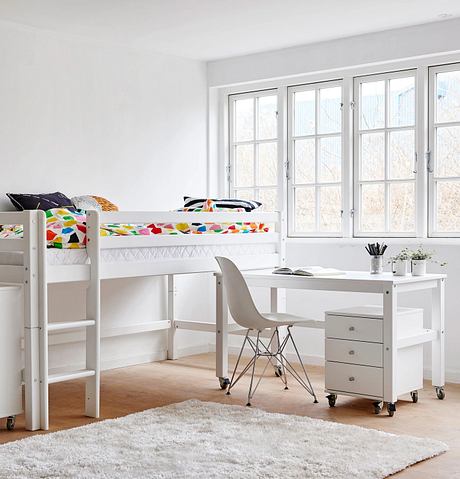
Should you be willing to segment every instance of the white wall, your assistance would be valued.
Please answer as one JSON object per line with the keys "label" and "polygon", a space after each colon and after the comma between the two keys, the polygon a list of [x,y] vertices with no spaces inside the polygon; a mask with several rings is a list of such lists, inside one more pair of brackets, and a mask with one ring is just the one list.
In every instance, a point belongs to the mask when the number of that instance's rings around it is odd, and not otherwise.
{"label": "white wall", "polygon": [[[225,93],[255,89],[270,86],[266,81],[287,78],[294,84],[304,75],[311,75],[312,81],[320,81],[322,73],[338,70],[343,71],[349,68],[368,66],[370,71],[384,69],[385,62],[391,62],[393,68],[397,68],[397,62],[415,58],[424,58],[434,63],[459,59],[460,43],[460,19],[453,20],[363,35],[314,44],[215,61],[208,64],[208,82],[211,92],[211,119],[222,113],[222,97]],[[311,240],[293,239],[287,241],[287,264],[295,266],[318,264],[352,270],[366,270],[368,266],[368,256],[364,249],[364,242],[357,240]],[[436,250],[440,259],[448,261],[448,266],[444,269],[449,276],[446,291],[446,367],[448,380],[460,383],[460,323],[457,318],[460,307],[460,298],[458,292],[460,285],[460,241],[443,241],[429,240],[427,247]],[[375,304],[379,299],[370,295],[341,293],[303,292],[289,291],[287,295],[287,311],[310,317],[323,318],[325,310],[361,304]],[[301,349],[310,362],[321,363],[324,356],[323,332],[301,330],[297,332]],[[430,315],[429,297],[425,294],[413,293],[401,298],[402,305],[424,307],[427,322]],[[211,162],[215,170],[210,185],[219,185],[219,155],[223,154],[214,146]],[[260,291],[256,293],[260,306],[268,308],[267,295]],[[390,253],[402,248],[406,243],[392,240]],[[426,376],[430,377],[429,351],[426,351]],[[230,344],[235,348],[240,342],[233,337]],[[435,272],[439,267],[432,265],[430,269]]]}
{"label": "white wall", "polygon": [[[0,23],[0,163],[0,209],[12,209],[4,196],[4,192],[49,192],[59,190],[70,196],[81,194],[97,194],[108,198],[124,210],[167,210],[181,206],[182,194],[203,195],[206,191],[207,154],[206,113],[207,96],[206,79],[206,65],[200,62],[138,50],[101,44],[4,23]],[[164,292],[165,286],[163,277],[123,281],[106,281],[102,287],[102,328],[124,327],[165,318]],[[102,365],[109,366],[163,358],[166,350],[165,332],[112,338],[103,342]],[[50,319],[81,319],[84,311],[84,285],[60,285],[50,288]],[[210,280],[206,278],[197,284],[183,279],[178,285],[178,308],[184,318],[209,316],[209,310],[190,296],[193,292],[197,297]],[[50,366],[79,365],[83,359],[82,343],[52,346]],[[209,337],[183,333],[179,335],[179,347],[207,346]],[[72,355],[63,353],[71,349]]]}

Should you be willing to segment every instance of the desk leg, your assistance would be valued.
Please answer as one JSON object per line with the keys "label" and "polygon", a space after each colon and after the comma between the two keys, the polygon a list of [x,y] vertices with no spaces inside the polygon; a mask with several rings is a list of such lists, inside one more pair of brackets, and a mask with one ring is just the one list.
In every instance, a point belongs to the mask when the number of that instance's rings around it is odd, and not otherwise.
{"label": "desk leg", "polygon": [[384,391],[383,400],[388,403],[388,410],[391,416],[395,410],[395,404],[397,400],[396,379],[396,371],[397,349],[396,335],[397,289],[396,284],[392,287],[388,286],[388,289],[384,290],[383,295],[383,335],[384,357]]}
{"label": "desk leg", "polygon": [[[286,311],[286,289],[270,288],[270,311],[273,313]],[[279,349],[280,343],[283,342],[287,334],[287,328],[285,327],[278,328],[279,332],[279,340],[275,337],[271,345],[271,352],[276,353]],[[284,373],[283,370],[283,366],[282,362],[278,358],[274,365],[275,369],[275,375],[280,376]],[[272,328],[272,335],[274,331]]]}
{"label": "desk leg", "polygon": [[217,274],[216,277],[216,375],[219,379],[220,385],[222,389],[225,389],[230,382],[228,376],[228,310],[226,294],[223,282],[223,278],[221,274]]}
{"label": "desk leg", "polygon": [[439,399],[444,399],[445,395],[443,387],[445,383],[445,333],[444,329],[445,313],[445,280],[441,278],[438,282],[437,287],[432,290],[432,302],[431,329],[432,329],[438,332],[438,336],[432,343],[432,384],[435,388]]}
{"label": "desk leg", "polygon": [[168,342],[167,359],[172,360],[176,360],[178,357],[177,348],[175,338],[176,334],[175,317],[175,280],[174,275],[170,274],[167,277],[167,286],[168,290],[167,295],[167,317],[170,322],[170,327],[168,333]]}

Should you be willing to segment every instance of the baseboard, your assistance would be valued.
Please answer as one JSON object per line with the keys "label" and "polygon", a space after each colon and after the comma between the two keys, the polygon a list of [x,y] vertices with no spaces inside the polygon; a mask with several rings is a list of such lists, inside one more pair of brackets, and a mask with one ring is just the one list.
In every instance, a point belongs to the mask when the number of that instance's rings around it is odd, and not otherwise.
{"label": "baseboard", "polygon": [[[446,381],[447,383],[451,383],[460,384],[460,370],[450,369],[446,369],[445,376]],[[431,369],[427,368],[425,369],[424,370],[424,379],[431,380],[432,376],[432,372]]]}
{"label": "baseboard", "polygon": [[[167,359],[167,350],[154,351],[156,352],[127,356],[116,358],[101,358],[101,369],[102,371],[125,367],[161,361]],[[205,344],[200,345],[178,348],[178,358],[200,354],[203,354],[211,352],[215,349],[212,344]],[[83,362],[81,363],[71,364],[50,368],[50,374],[55,374],[62,373],[66,371],[72,371],[86,368]]]}
{"label": "baseboard", "polygon": [[[301,355],[302,363],[317,366],[324,366],[324,358],[320,356],[310,355]],[[299,361],[295,353],[289,353],[285,353],[288,360],[294,363]],[[240,347],[229,346],[229,353],[236,355],[240,353]],[[246,348],[243,353],[244,356],[253,356],[253,350],[249,348]]]}

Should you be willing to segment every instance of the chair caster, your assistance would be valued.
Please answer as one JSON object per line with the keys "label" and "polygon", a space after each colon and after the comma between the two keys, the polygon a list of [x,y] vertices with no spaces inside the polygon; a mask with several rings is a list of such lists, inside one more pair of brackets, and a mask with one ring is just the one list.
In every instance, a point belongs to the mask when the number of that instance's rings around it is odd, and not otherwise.
{"label": "chair caster", "polygon": [[438,398],[438,399],[443,400],[445,397],[445,392],[444,387],[436,387],[435,390],[436,390],[436,394]]}
{"label": "chair caster", "polygon": [[412,400],[413,403],[417,403],[418,401],[418,391],[411,391],[410,393]]}
{"label": "chair caster", "polygon": [[374,412],[376,415],[380,414],[383,408],[383,402],[381,401],[375,401],[373,404],[374,410]]}
{"label": "chair caster", "polygon": [[7,430],[12,431],[14,430],[15,426],[16,417],[15,416],[11,416],[7,418],[6,422],[6,426]]}
{"label": "chair caster", "polygon": [[329,394],[329,395],[325,397],[328,399],[329,407],[331,407],[331,408],[335,406],[337,398],[337,395],[335,394]]}
{"label": "chair caster", "polygon": [[230,382],[229,378],[225,377],[219,377],[219,381],[220,387],[222,390],[225,390],[228,386],[230,383]]}
{"label": "chair caster", "polygon": [[392,417],[393,417],[395,412],[396,412],[396,403],[387,403],[387,411],[389,416]]}

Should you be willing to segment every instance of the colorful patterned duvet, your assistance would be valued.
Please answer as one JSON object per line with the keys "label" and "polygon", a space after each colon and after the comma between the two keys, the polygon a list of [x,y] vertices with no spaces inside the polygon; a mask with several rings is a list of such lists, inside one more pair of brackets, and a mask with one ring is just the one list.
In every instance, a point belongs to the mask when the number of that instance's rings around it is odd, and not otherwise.
{"label": "colorful patterned duvet", "polygon": [[[140,224],[107,224],[101,225],[100,236],[131,236],[203,234],[263,233],[270,230],[264,223],[252,222],[218,223],[162,223]],[[46,211],[47,227],[47,247],[65,249],[82,249],[86,247],[86,215],[82,211],[58,208]],[[20,238],[24,235],[22,225],[1,225],[0,230],[0,239]]]}

